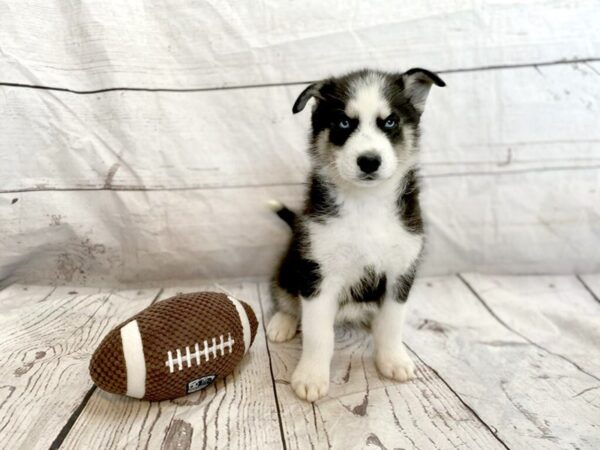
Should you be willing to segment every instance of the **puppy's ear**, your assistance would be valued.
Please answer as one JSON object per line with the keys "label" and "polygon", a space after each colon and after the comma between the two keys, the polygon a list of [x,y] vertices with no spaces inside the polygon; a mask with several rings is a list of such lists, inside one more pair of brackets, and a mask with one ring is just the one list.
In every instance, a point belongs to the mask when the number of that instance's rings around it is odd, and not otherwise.
{"label": "puppy's ear", "polygon": [[304,89],[295,102],[292,109],[293,113],[295,114],[303,110],[309,100],[313,97],[320,98],[320,90],[322,86],[322,82],[317,82],[310,85],[305,89]]}
{"label": "puppy's ear", "polygon": [[404,86],[404,94],[408,97],[415,108],[421,113],[423,112],[426,100],[432,85],[433,84],[440,87],[446,86],[446,83],[436,74],[425,69],[419,68],[412,68],[401,75]]}

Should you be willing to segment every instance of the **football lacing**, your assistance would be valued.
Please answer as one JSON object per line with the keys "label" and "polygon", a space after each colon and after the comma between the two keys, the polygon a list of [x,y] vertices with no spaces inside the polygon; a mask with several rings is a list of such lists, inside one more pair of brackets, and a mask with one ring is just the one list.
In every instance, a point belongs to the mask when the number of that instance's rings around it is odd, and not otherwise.
{"label": "football lacing", "polygon": [[[208,340],[204,340],[202,350],[199,343],[195,343],[191,351],[190,346],[186,346],[183,350],[179,348],[175,350],[176,357],[173,357],[173,352],[169,350],[167,353],[167,359],[164,364],[169,367],[170,373],[174,372],[176,367],[180,372],[184,367],[184,362],[189,369],[195,361],[196,366],[201,365],[202,359],[206,362],[210,360],[212,354],[213,359],[225,355],[225,350],[228,349],[228,354],[232,353],[232,348],[235,342],[230,333],[225,341],[223,335],[219,335],[219,343],[217,343],[217,338],[213,336],[211,345],[208,345]],[[220,355],[216,354],[220,351]]]}

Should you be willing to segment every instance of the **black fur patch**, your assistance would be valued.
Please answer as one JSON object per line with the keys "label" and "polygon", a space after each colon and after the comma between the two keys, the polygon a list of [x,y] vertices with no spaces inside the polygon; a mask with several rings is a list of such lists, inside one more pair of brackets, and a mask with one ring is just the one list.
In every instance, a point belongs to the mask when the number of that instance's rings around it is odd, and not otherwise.
{"label": "black fur patch", "polygon": [[308,194],[304,214],[314,220],[322,223],[327,217],[334,217],[338,215],[340,207],[335,201],[334,186],[325,180],[317,174],[313,173],[310,178]]}
{"label": "black fur patch", "polygon": [[277,282],[279,286],[293,296],[301,296],[308,299],[313,297],[318,294],[322,278],[319,264],[316,262],[305,257],[304,252],[307,246],[306,237],[302,230],[296,228],[295,232],[287,252],[280,265],[277,277]]}
{"label": "black fur patch", "polygon": [[[348,118],[343,112],[332,112],[329,127],[330,130],[329,139],[331,143],[339,147],[343,146],[354,131],[358,128],[359,120],[357,119]],[[344,122],[348,122],[348,128],[342,128],[340,124]]]}
{"label": "black fur patch", "polygon": [[399,118],[400,124],[412,124],[416,126],[419,124],[421,115],[411,102],[404,92],[404,82],[402,79],[401,75],[388,75],[384,90],[384,95],[388,102]]}
{"label": "black fur patch", "polygon": [[398,277],[394,283],[393,292],[394,299],[399,302],[403,303],[407,300],[409,293],[414,281],[416,272],[416,261],[409,269],[406,273]]}
{"label": "black fur patch", "polygon": [[413,169],[406,174],[403,185],[404,187],[397,200],[397,205],[398,215],[407,229],[412,233],[423,234],[424,229],[419,198],[419,186],[417,173],[415,169]]}
{"label": "black fur patch", "polygon": [[429,79],[430,82],[440,87],[446,86],[446,84],[437,74],[426,69],[420,68],[412,68],[407,71],[403,74],[408,76],[418,74],[422,75]]}
{"label": "black fur patch", "polygon": [[[342,147],[359,126],[359,119],[347,117],[344,112],[347,104],[353,94],[352,87],[359,79],[372,76],[373,71],[361,70],[341,77],[328,79],[319,83],[319,90],[314,95],[318,100],[311,119],[312,127],[312,146],[315,147],[317,138],[324,130],[329,130],[329,142],[335,146]],[[404,93],[404,82],[401,74],[393,74],[381,72],[376,72],[383,79],[383,94],[392,109],[392,116],[396,121],[396,126],[390,129],[384,129],[385,119],[379,118],[378,125],[387,136],[391,143],[395,145],[400,144],[404,137],[402,131],[402,125],[412,125],[415,130],[415,138],[418,139],[419,133],[418,127],[421,115],[411,102],[410,98]],[[339,123],[347,121],[349,126],[345,128],[341,127]]]}
{"label": "black fur patch", "polygon": [[[385,119],[377,118],[377,124],[380,129],[385,133],[392,144],[397,144],[401,142],[403,138],[402,129],[401,127],[402,123],[401,119],[397,113],[393,113]],[[389,129],[384,126],[388,118],[396,121],[396,126]]]}
{"label": "black fur patch", "polygon": [[[281,263],[277,277],[277,282],[279,286],[293,296],[301,296],[308,299],[318,294],[322,279],[319,263],[306,257],[310,243],[301,221],[295,221],[292,240],[286,254]],[[303,215],[317,222],[323,222],[329,217],[333,217],[339,214],[339,205],[336,204],[333,192],[334,187],[315,173],[311,175],[305,209]]]}
{"label": "black fur patch", "polygon": [[295,212],[284,206],[283,206],[275,212],[284,222],[286,222],[291,229],[294,230],[297,217]]}
{"label": "black fur patch", "polygon": [[[362,70],[340,77],[326,79],[312,84],[301,93],[293,108],[294,113],[302,111],[310,99],[314,98],[316,102],[311,118],[312,131],[311,154],[315,171],[310,178],[307,199],[302,217],[294,221],[294,237],[282,262],[275,280],[279,286],[293,296],[311,298],[318,295],[322,280],[321,269],[318,262],[308,258],[310,242],[302,223],[304,219],[324,223],[328,218],[340,215],[340,204],[336,203],[335,185],[318,175],[318,169],[332,163],[334,154],[320,154],[316,139],[327,129],[332,151],[338,151],[335,147],[342,147],[355,130],[360,126],[358,119],[345,116],[346,106],[353,92],[352,87],[355,82],[375,74],[383,79],[383,94],[389,103],[396,126],[385,127],[386,118],[379,118],[376,123],[397,149],[404,138],[402,127],[407,125],[413,130],[415,141],[419,140],[419,125],[423,101],[428,91],[419,90],[419,84],[415,85],[412,75],[426,76],[424,87],[428,89],[431,83],[441,86],[443,82],[437,76],[422,69],[412,69],[404,74],[397,74]],[[348,300],[360,302],[380,302],[388,289],[392,289],[393,298],[401,302],[406,301],[415,276],[416,264],[407,273],[387,284],[386,273],[377,273],[373,267],[366,267],[365,272],[359,283],[349,289]],[[410,232],[422,234],[423,230],[417,173],[414,169],[407,174],[396,202],[398,217]]]}
{"label": "black fur patch", "polygon": [[[325,129],[330,129],[330,141],[335,145],[342,146],[358,125],[358,121],[350,118],[351,126],[346,129],[342,129],[338,126],[341,119],[349,119],[345,116],[344,111],[352,93],[351,86],[357,81],[373,75],[378,75],[383,79],[384,95],[398,119],[398,130],[401,130],[401,124],[419,124],[421,112],[416,109],[405,89],[405,83],[403,77],[418,74],[426,77],[434,84],[441,86],[446,85],[437,75],[424,69],[417,68],[408,70],[405,74],[380,72],[365,70],[356,71],[340,77],[332,77],[310,85],[301,93],[293,107],[294,114],[301,111],[311,97],[315,97],[317,101],[316,107],[311,117],[313,144],[317,136]],[[401,133],[394,138],[401,138]]]}
{"label": "black fur patch", "polygon": [[351,287],[349,291],[351,300],[358,302],[381,302],[385,294],[387,285],[387,278],[385,273],[377,273],[373,266],[366,266],[364,272],[364,274],[359,282]]}
{"label": "black fur patch", "polygon": [[[312,135],[314,140],[324,129],[330,129],[330,141],[335,145],[342,146],[358,125],[358,120],[346,116],[344,111],[352,93],[351,90],[351,85],[360,78],[367,76],[370,72],[366,70],[356,71],[341,77],[325,79],[320,85],[317,106],[312,115],[311,121],[312,125]],[[343,129],[339,127],[340,120],[348,119],[351,126],[347,129]]]}

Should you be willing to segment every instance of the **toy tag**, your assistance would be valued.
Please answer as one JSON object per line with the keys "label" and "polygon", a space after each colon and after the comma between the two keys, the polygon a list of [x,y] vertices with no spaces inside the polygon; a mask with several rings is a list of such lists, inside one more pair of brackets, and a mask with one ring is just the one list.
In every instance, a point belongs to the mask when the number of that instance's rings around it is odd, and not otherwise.
{"label": "toy tag", "polygon": [[186,392],[188,394],[204,389],[210,385],[214,381],[216,377],[215,375],[210,375],[190,381],[187,385]]}

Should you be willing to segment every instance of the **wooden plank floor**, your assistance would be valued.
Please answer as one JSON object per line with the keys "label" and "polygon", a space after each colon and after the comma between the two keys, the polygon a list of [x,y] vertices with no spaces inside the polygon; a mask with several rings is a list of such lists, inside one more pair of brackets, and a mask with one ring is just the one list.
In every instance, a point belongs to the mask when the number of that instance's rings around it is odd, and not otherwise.
{"label": "wooden plank floor", "polygon": [[[111,327],[152,303],[184,291],[217,288],[209,284],[160,289],[119,291],[89,288],[11,285],[0,292],[0,447],[36,449],[175,448],[305,449],[400,448],[435,449],[458,448],[481,449],[600,449],[600,275],[516,277],[464,274],[459,276],[418,279],[411,298],[406,340],[417,365],[417,379],[404,385],[390,381],[377,374],[372,358],[372,342],[367,333],[347,328],[337,329],[330,395],[312,405],[296,399],[288,383],[301,349],[299,336],[285,344],[268,343],[262,325],[250,353],[232,376],[204,391],[173,401],[150,403],[107,394],[93,387],[86,370],[91,352]],[[251,303],[264,325],[270,314],[270,299],[266,283],[228,281],[220,287]]]}

